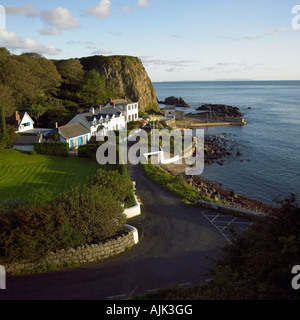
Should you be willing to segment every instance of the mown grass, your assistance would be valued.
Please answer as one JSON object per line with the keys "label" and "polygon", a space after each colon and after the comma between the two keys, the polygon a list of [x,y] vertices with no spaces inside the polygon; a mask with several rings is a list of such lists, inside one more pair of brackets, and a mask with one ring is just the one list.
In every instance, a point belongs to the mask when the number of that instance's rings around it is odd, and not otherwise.
{"label": "mown grass", "polygon": [[179,177],[172,175],[160,167],[155,165],[149,164],[143,164],[142,167],[147,177],[152,181],[164,189],[169,191],[176,196],[181,199],[187,204],[193,204],[195,201],[200,200],[218,203],[217,201],[201,195],[199,191],[192,186],[191,186],[183,179]]}
{"label": "mown grass", "polygon": [[6,150],[0,154],[0,201],[8,199],[19,199],[26,202],[28,198],[31,194],[40,190],[49,191],[54,197],[71,186],[87,183],[88,179],[92,175],[100,168],[100,165],[91,159],[85,159],[74,157],[65,158],[61,157],[37,155],[34,156],[16,151],[12,150]]}

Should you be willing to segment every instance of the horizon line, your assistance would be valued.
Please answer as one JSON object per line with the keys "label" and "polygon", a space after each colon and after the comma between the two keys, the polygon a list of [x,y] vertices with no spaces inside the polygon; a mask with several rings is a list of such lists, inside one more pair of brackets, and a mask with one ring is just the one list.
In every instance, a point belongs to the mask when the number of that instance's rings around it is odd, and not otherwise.
{"label": "horizon line", "polygon": [[244,79],[227,79],[229,80],[223,79],[217,79],[213,80],[172,80],[156,81],[152,81],[153,83],[158,82],[156,83],[165,82],[288,82],[295,81],[293,82],[300,81],[300,79],[296,80],[293,79],[289,80],[262,80]]}

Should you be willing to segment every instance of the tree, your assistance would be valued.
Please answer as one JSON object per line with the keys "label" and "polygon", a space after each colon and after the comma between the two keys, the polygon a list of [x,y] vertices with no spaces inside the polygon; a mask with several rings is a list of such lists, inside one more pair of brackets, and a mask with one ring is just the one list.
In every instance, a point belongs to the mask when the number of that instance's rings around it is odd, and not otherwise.
{"label": "tree", "polygon": [[89,100],[90,103],[97,103],[102,99],[105,94],[106,86],[106,81],[105,77],[100,75],[96,70],[92,70],[87,72],[86,73],[84,78],[83,85],[81,91],[81,95],[85,97]]}
{"label": "tree", "polygon": [[39,104],[35,104],[37,105],[32,105],[30,109],[30,113],[36,120],[38,125],[39,121],[39,118],[45,114],[46,110],[46,108],[45,108],[41,105]]}
{"label": "tree", "polygon": [[0,107],[0,153],[6,147],[8,143],[9,137],[6,130],[6,124],[4,112],[4,109],[1,105]]}
{"label": "tree", "polygon": [[79,60],[77,59],[70,59],[66,60],[60,60],[55,62],[55,65],[60,75],[61,75],[63,84],[72,86],[76,87],[80,85],[82,83],[84,75],[84,71],[82,66]]}
{"label": "tree", "polygon": [[216,260],[216,263],[213,280],[209,293],[215,299],[243,299],[247,300],[268,299],[292,299],[299,298],[299,294],[291,287],[291,271],[294,266],[299,264],[300,260],[300,209],[298,206],[294,195],[292,193],[291,197],[280,202],[282,208],[269,215],[263,220],[257,222],[250,227],[247,232],[239,236],[231,243],[224,247],[222,257]]}
{"label": "tree", "polygon": [[24,54],[19,56],[11,55],[1,71],[0,80],[4,86],[9,87],[13,90],[13,96],[17,104],[22,107],[29,107],[33,104],[37,103],[40,98],[50,97],[56,93],[61,83],[61,78],[53,62],[37,54],[32,53],[28,54]]}
{"label": "tree", "polygon": [[4,112],[5,116],[9,116],[13,114],[16,110],[16,106],[14,97],[13,96],[14,92],[13,89],[0,83],[0,103],[4,108]]}

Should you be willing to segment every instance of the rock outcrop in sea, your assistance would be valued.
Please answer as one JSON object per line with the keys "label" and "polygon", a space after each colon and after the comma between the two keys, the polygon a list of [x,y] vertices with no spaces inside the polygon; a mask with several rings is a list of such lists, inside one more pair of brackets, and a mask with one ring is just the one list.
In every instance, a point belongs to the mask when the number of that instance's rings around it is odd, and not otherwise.
{"label": "rock outcrop in sea", "polygon": [[218,116],[223,117],[242,117],[243,115],[240,111],[240,109],[236,107],[218,104],[205,104],[195,110],[200,111],[215,112]]}
{"label": "rock outcrop in sea", "polygon": [[178,98],[177,98],[173,96],[167,98],[163,101],[158,101],[158,103],[167,105],[172,106],[174,106],[180,108],[189,108],[190,106],[186,103],[182,97]]}

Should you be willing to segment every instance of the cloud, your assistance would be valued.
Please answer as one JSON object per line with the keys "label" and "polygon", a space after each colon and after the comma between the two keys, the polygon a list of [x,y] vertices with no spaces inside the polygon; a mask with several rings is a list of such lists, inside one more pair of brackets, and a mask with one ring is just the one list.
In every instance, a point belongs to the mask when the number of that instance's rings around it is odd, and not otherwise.
{"label": "cloud", "polygon": [[49,35],[60,34],[62,30],[77,28],[79,27],[79,19],[74,17],[70,11],[66,8],[62,8],[60,7],[53,10],[45,10],[39,11],[35,10],[33,4],[28,4],[18,8],[11,6],[6,6],[6,13],[12,15],[16,15],[20,14],[30,18],[39,17],[43,20],[45,24],[45,28],[40,30],[40,34],[45,35]]}
{"label": "cloud", "polygon": [[148,1],[149,0],[138,0],[138,4],[137,2],[138,7],[142,8],[143,7],[148,7],[149,6]]}
{"label": "cloud", "polygon": [[28,17],[36,17],[40,15],[40,13],[34,9],[34,8],[33,4],[27,4],[25,5],[24,5],[20,8],[16,8],[12,6],[5,6],[6,11],[6,15],[7,14],[15,15],[20,14],[24,15]]}
{"label": "cloud", "polygon": [[62,31],[56,28],[46,28],[39,30],[39,33],[43,35],[58,35],[62,33]]}
{"label": "cloud", "polygon": [[98,4],[97,6],[94,6],[88,9],[87,11],[89,14],[98,18],[105,18],[111,15],[110,6],[111,8],[112,2],[109,0],[101,0]]}
{"label": "cloud", "polygon": [[2,46],[6,47],[10,49],[18,49],[32,51],[37,53],[44,54],[54,55],[62,51],[52,46],[46,46],[30,38],[23,38],[16,33],[12,31],[4,30],[6,29],[1,29],[0,32],[0,46]]}
{"label": "cloud", "polygon": [[264,32],[264,35],[260,35],[246,36],[241,37],[223,36],[221,35],[216,38],[221,39],[226,39],[234,41],[238,41],[243,39],[246,40],[258,40],[264,38],[264,36],[276,36],[280,34],[286,32],[287,32],[291,31],[286,28],[284,26],[283,28],[277,29],[270,29]]}
{"label": "cloud", "polygon": [[263,36],[259,36],[256,35],[252,36],[244,36],[243,38],[247,40],[257,40],[263,38]]}
{"label": "cloud", "polygon": [[99,49],[97,50],[92,52],[92,54],[96,55],[111,54],[113,53],[112,50],[105,48],[101,48],[103,49]]}
{"label": "cloud", "polygon": [[143,64],[148,65],[164,66],[177,67],[185,67],[190,64],[194,62],[193,61],[187,60],[176,60],[158,59],[153,59],[153,58],[148,56],[140,57],[141,61],[142,59]]}
{"label": "cloud", "polygon": [[79,27],[79,19],[72,16],[72,13],[66,8],[56,8],[56,9],[49,11],[47,10],[41,11],[41,17],[49,24],[60,30],[71,29]]}
{"label": "cloud", "polygon": [[122,35],[122,33],[121,32],[113,31],[108,31],[109,34],[113,36],[121,37]]}
{"label": "cloud", "polygon": [[176,73],[174,72],[178,73],[183,69],[180,67],[172,67],[164,70],[167,72]]}
{"label": "cloud", "polygon": [[131,11],[131,7],[128,5],[123,5],[122,7],[121,5],[121,10],[126,13],[130,13]]}
{"label": "cloud", "polygon": [[206,71],[211,71],[215,73],[223,74],[224,73],[241,72],[245,71],[262,70],[267,70],[267,67],[263,64],[260,63],[250,64],[246,62],[237,63],[233,62],[220,62],[213,65],[201,68],[201,70]]}
{"label": "cloud", "polygon": [[265,30],[265,35],[278,35],[284,32],[287,32],[288,31],[287,28],[283,27],[284,28],[276,29],[277,30],[270,29],[266,31]]}

